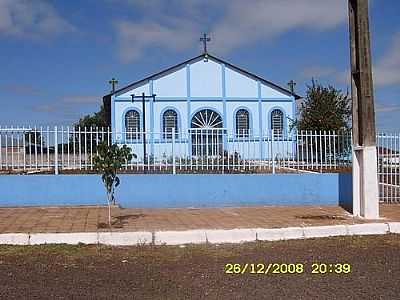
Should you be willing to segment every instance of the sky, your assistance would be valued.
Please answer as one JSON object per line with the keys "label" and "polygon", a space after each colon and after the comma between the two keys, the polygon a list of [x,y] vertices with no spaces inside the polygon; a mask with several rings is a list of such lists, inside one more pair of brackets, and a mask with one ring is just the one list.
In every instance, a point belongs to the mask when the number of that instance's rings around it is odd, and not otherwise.
{"label": "sky", "polygon": [[[118,78],[120,87],[198,55],[203,51],[199,39],[204,31],[212,37],[208,47],[210,53],[284,87],[290,79],[297,81],[296,92],[305,96],[306,87],[313,78],[325,85],[331,85],[344,91],[350,90],[348,17],[347,0],[125,0],[0,0],[0,117],[0,126],[38,126],[71,125],[84,115],[98,111],[103,96],[110,91],[109,80],[113,77]],[[370,21],[377,128],[381,131],[400,132],[400,0],[370,0]]]}

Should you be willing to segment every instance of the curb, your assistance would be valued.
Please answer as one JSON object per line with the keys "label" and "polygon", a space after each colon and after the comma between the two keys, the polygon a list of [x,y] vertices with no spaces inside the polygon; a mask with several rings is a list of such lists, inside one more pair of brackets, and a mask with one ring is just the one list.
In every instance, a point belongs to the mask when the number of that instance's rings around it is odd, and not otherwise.
{"label": "curb", "polygon": [[152,244],[152,232],[98,232],[98,239],[96,243],[108,245],[119,246],[129,246],[147,244]]}
{"label": "curb", "polygon": [[257,237],[256,229],[232,229],[230,230],[206,230],[205,233],[207,237],[207,242],[210,243],[235,243],[248,242],[255,241]]}
{"label": "curb", "polygon": [[23,233],[9,233],[5,234],[0,234],[0,244],[11,245],[28,245],[29,243],[29,234]]}
{"label": "curb", "polygon": [[400,234],[400,222],[389,222],[387,223],[375,223],[344,225],[314,226],[303,227],[269,228],[234,229],[224,230],[218,229],[212,230],[202,229],[198,230],[176,231],[136,232],[89,232],[67,233],[12,233],[0,234],[0,244],[7,245],[30,245],[53,244],[68,244],[75,245],[80,243],[85,244],[102,244],[116,246],[124,246],[147,245],[151,244],[158,245],[173,245],[196,244],[213,243],[211,244],[228,243],[237,243],[259,241],[271,241],[314,238],[341,236],[368,235],[382,235],[391,233]]}

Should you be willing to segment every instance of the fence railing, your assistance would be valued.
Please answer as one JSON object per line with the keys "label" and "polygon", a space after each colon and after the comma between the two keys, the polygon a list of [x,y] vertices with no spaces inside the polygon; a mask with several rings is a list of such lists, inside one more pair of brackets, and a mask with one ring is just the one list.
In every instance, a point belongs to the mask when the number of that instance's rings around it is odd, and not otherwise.
{"label": "fence railing", "polygon": [[386,134],[382,133],[377,136],[378,169],[379,192],[381,201],[388,203],[400,203],[400,134]]}
{"label": "fence railing", "polygon": [[[0,173],[82,173],[94,171],[93,159],[97,153],[99,143],[103,141],[109,143],[127,144],[137,156],[126,163],[120,172],[139,173],[240,173],[313,172],[335,172],[350,171],[352,160],[352,141],[351,132],[315,131],[266,132],[260,136],[249,131],[237,132],[230,132],[222,128],[192,129],[185,131],[171,130],[167,132],[116,132],[108,128],[49,127],[31,128],[0,127]],[[379,190],[381,202],[389,203],[400,203],[400,135],[380,133],[377,136],[377,153]]]}
{"label": "fence railing", "polygon": [[0,128],[0,171],[9,172],[56,172],[89,171],[94,169],[93,160],[100,142],[127,144],[137,156],[125,164],[123,171],[137,173],[149,172],[156,173],[198,173],[289,172],[296,172],[300,170],[314,172],[327,172],[349,167],[351,163],[351,134],[347,132],[315,131],[267,132],[262,135],[254,134],[250,131],[242,132],[229,132],[224,128],[191,129],[185,132],[173,130],[168,132],[114,132],[107,128],[45,127],[47,128]]}

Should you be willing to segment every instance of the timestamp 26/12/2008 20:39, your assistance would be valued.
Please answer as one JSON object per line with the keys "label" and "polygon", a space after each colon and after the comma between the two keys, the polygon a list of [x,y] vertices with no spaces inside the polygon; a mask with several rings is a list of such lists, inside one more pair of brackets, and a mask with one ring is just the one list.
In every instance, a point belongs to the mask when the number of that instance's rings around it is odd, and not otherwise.
{"label": "timestamp 26/12/2008 20:39", "polygon": [[226,263],[223,271],[227,274],[295,274],[301,274],[305,273],[318,274],[348,274],[352,272],[352,268],[351,264],[347,263],[313,263],[309,265],[302,263],[288,263],[290,264],[282,263],[241,263],[243,264],[235,263]]}

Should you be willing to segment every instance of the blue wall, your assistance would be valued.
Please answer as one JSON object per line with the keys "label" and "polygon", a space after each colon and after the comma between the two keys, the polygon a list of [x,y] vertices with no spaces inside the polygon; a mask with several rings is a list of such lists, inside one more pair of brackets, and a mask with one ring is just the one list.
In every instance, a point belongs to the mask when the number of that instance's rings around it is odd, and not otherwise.
{"label": "blue wall", "polygon": [[[351,204],[351,174],[258,174],[256,175],[120,175],[121,184],[116,191],[116,198],[122,207],[203,207],[259,205],[326,205]],[[93,205],[106,203],[105,191],[99,175],[5,175],[0,177],[0,206],[39,205]]]}

